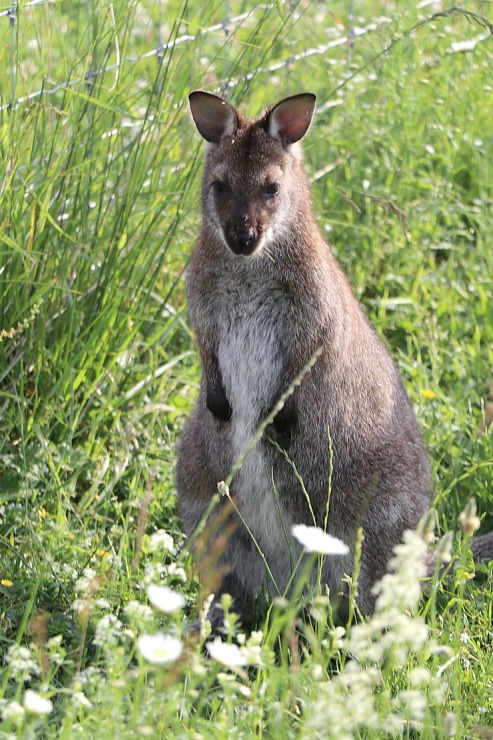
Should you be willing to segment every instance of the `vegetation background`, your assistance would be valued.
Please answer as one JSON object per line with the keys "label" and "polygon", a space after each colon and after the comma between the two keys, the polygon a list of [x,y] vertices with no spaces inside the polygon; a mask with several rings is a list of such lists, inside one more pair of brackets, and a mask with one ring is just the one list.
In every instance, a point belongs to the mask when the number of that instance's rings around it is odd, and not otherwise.
{"label": "vegetation background", "polygon": [[[466,502],[474,496],[485,532],[493,527],[493,367],[493,49],[492,3],[395,0],[228,2],[30,0],[0,7],[0,737],[319,737],[420,736],[493,737],[492,569],[484,565],[472,581],[466,536],[456,536],[461,565],[449,578],[436,579],[407,628],[416,638],[403,655],[395,614],[377,639],[373,620],[370,643],[382,651],[386,635],[397,635],[392,647],[371,656],[356,646],[356,629],[335,630],[325,595],[315,595],[303,617],[299,603],[278,604],[257,634],[236,637],[232,617],[226,657],[203,650],[208,635],[187,639],[182,623],[195,619],[203,599],[177,517],[173,474],[176,440],[198,392],[199,367],[186,312],[182,277],[198,230],[201,143],[187,114],[187,94],[196,87],[220,93],[252,115],[287,95],[306,90],[317,93],[319,110],[303,148],[320,223],[376,328],[389,344],[414,404],[432,460],[440,536],[453,529]],[[148,584],[163,584],[186,596],[184,608],[149,609]],[[165,643],[153,664],[138,638],[161,630],[179,643],[180,658]],[[400,564],[401,582],[413,584],[420,572]],[[402,602],[400,622],[413,605]]]}

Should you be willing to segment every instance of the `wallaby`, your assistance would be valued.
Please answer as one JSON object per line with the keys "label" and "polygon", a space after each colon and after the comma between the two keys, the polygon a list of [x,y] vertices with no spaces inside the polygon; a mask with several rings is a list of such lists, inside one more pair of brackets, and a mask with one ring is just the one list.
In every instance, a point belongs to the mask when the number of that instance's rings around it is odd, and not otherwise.
{"label": "wallaby", "polygon": [[[220,481],[226,479],[238,457],[248,449],[257,430],[284,393],[293,386],[292,395],[246,456],[229,489],[240,514],[234,531],[229,530],[223,560],[230,568],[216,599],[225,591],[233,596],[235,609],[246,622],[253,612],[255,597],[261,591],[284,593],[301,550],[290,531],[295,523],[315,524],[350,545],[350,554],[325,558],[322,578],[334,596],[341,592],[342,575],[353,571],[356,532],[361,525],[364,531],[358,586],[358,607],[364,615],[373,611],[372,584],[384,574],[389,560],[405,529],[414,529],[429,507],[431,486],[428,459],[411,405],[387,350],[372,329],[316,223],[299,143],[309,128],[315,107],[316,96],[306,93],[284,99],[255,120],[250,120],[220,97],[197,90],[189,96],[191,114],[200,135],[207,141],[202,191],[203,225],[188,267],[187,290],[191,322],[195,329],[203,372],[198,402],[180,440],[177,468],[179,509],[186,534],[191,535],[203,518]],[[293,384],[311,363],[298,385]],[[345,599],[338,607],[343,617]]]}

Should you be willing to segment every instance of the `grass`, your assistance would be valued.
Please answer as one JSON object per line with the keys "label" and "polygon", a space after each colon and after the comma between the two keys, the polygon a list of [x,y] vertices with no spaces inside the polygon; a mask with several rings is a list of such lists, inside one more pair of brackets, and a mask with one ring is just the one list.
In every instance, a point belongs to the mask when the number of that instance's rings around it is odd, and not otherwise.
{"label": "grass", "polygon": [[[205,636],[189,640],[182,625],[195,619],[202,598],[177,516],[173,472],[176,440],[197,394],[199,367],[186,312],[182,275],[198,229],[201,145],[185,111],[188,91],[199,87],[222,93],[252,114],[288,94],[310,89],[318,95],[319,112],[304,147],[320,222],[379,333],[386,338],[413,401],[433,463],[439,535],[454,529],[467,500],[475,497],[484,532],[493,527],[493,436],[484,432],[489,387],[493,378],[493,254],[493,177],[491,4],[468,1],[457,7],[406,2],[290,3],[103,2],[22,4],[10,19],[0,7],[0,307],[0,737],[221,737],[232,734],[257,737],[493,736],[492,570],[485,565],[472,580],[465,535],[455,537],[461,565],[452,577],[437,581],[420,604],[406,604],[393,589],[401,582],[413,588],[419,537],[399,557],[399,577],[385,586],[397,610],[382,609],[369,623],[343,632],[331,624],[330,605],[321,593],[306,605],[277,603],[258,633],[238,638],[240,654],[221,663],[204,650]],[[143,659],[137,638],[160,630],[186,643],[179,659],[157,666]],[[162,583],[186,596],[186,607],[167,615],[148,605],[148,584]],[[53,704],[33,706],[28,687]],[[473,50],[458,51],[456,44],[476,38]],[[236,629],[231,615],[229,642]]]}

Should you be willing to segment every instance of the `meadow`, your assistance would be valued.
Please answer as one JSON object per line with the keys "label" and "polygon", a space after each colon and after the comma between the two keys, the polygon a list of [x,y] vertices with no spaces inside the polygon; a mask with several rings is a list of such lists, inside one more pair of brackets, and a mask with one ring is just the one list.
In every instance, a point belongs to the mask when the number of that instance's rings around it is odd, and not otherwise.
{"label": "meadow", "polygon": [[[491,2],[384,0],[277,0],[260,4],[239,1],[33,0],[0,7],[0,738],[212,738],[493,737],[493,564],[473,565],[468,546],[472,532],[493,530],[493,10]],[[227,606],[227,634],[213,640],[204,619],[211,584],[197,573],[178,520],[174,473],[176,441],[198,393],[199,365],[186,308],[184,272],[200,223],[199,197],[202,145],[187,112],[187,94],[197,87],[221,94],[252,115],[287,95],[307,90],[317,94],[317,115],[303,146],[319,222],[376,329],[389,345],[415,409],[433,465],[436,516],[397,551],[392,573],[382,582],[375,616],[365,622],[334,625],[329,596],[322,591],[275,601],[255,631],[245,635]],[[420,559],[435,526],[435,542],[446,569],[420,591]],[[202,617],[201,634],[190,634],[185,626]]]}

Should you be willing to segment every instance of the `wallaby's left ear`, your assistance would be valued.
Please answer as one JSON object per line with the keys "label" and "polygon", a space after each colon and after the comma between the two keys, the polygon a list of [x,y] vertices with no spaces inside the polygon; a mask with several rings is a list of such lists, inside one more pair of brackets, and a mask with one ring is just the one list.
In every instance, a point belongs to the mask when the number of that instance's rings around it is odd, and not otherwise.
{"label": "wallaby's left ear", "polygon": [[309,93],[304,93],[295,96],[289,97],[277,104],[269,113],[267,117],[267,131],[273,137],[278,139],[285,145],[293,144],[301,139],[306,133],[310,125],[313,116],[316,100],[316,95]]}
{"label": "wallaby's left ear", "polygon": [[192,117],[201,136],[210,143],[218,144],[223,137],[235,133],[238,123],[235,109],[231,105],[221,98],[215,95],[202,91],[195,91],[189,94],[189,104]]}

